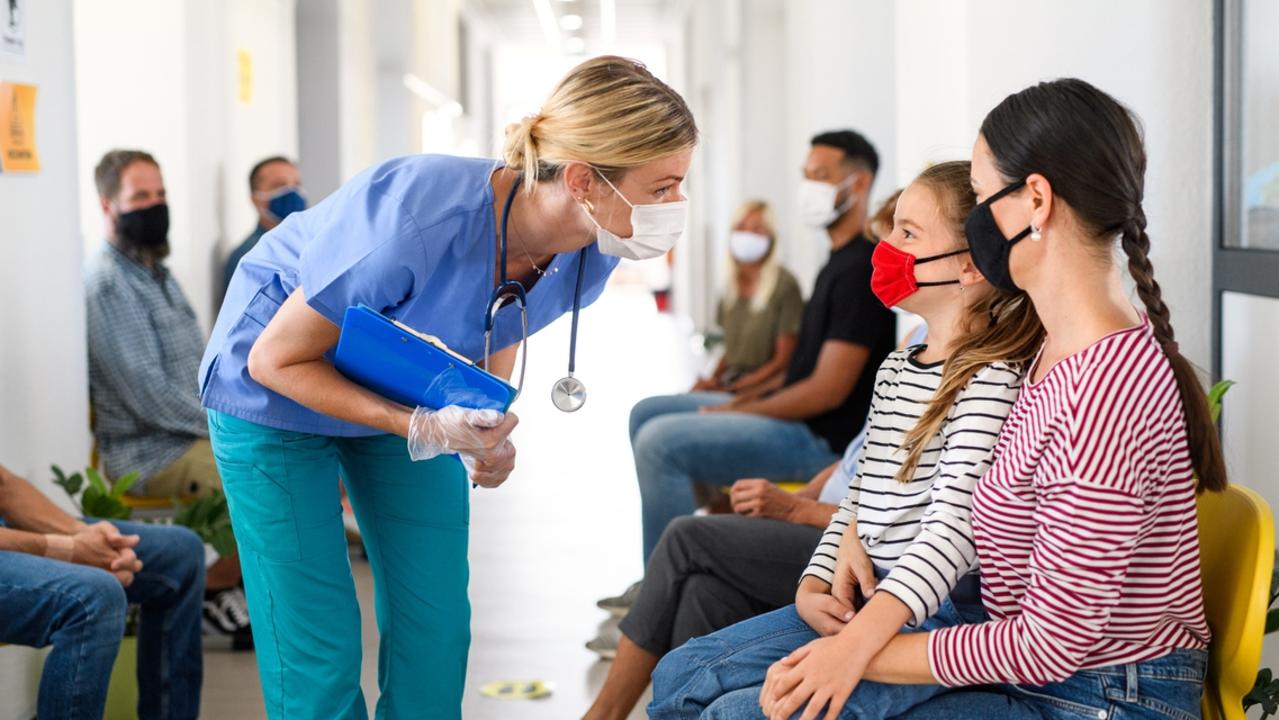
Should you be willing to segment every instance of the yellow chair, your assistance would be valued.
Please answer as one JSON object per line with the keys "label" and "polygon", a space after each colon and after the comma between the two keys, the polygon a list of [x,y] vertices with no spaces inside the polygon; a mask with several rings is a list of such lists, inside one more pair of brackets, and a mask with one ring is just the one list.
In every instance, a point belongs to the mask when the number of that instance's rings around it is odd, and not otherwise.
{"label": "yellow chair", "polygon": [[1241,699],[1253,688],[1260,663],[1275,551],[1273,519],[1270,507],[1256,492],[1233,484],[1222,493],[1205,492],[1198,499],[1198,521],[1201,549],[1201,570],[1206,615],[1213,635],[1201,709],[1204,720],[1245,720]]}

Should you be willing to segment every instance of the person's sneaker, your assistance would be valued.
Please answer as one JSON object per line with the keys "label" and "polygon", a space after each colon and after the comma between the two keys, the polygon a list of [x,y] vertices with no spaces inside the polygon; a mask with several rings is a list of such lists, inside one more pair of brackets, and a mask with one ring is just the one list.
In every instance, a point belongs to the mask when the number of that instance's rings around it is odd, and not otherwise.
{"label": "person's sneaker", "polygon": [[603,598],[596,603],[599,608],[608,612],[615,617],[620,619],[626,615],[637,599],[641,585],[641,581],[636,581],[619,596]]}
{"label": "person's sneaker", "polygon": [[611,661],[616,658],[618,646],[618,639],[615,634],[603,634],[590,641],[585,644],[586,648],[599,655],[602,660]]}
{"label": "person's sneaker", "polygon": [[247,650],[253,648],[253,643],[247,605],[243,592],[240,588],[236,587],[207,593],[203,605],[203,631],[208,638],[225,638],[233,650]]}

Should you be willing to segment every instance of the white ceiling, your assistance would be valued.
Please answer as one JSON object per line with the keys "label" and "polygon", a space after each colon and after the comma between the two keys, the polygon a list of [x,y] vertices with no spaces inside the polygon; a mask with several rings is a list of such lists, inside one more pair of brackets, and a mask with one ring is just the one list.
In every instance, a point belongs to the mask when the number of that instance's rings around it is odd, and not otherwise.
{"label": "white ceiling", "polygon": [[[540,42],[546,39],[532,0],[463,0],[466,10],[484,19],[486,23],[504,37],[516,42]],[[651,41],[664,35],[664,24],[669,21],[668,6],[683,4],[678,0],[614,0],[616,11],[616,41],[622,43]],[[592,42],[600,39],[600,22],[601,0],[549,0],[550,7],[557,19],[566,15],[579,15],[583,21],[582,29],[572,32],[560,28],[561,38],[577,36]]]}

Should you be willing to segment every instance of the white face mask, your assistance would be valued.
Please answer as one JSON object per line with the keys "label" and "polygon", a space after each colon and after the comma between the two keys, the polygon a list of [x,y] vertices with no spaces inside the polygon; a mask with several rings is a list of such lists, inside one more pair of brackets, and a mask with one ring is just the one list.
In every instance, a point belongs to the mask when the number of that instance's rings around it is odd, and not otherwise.
{"label": "white face mask", "polygon": [[852,185],[853,177],[851,177],[839,184],[803,179],[798,189],[797,198],[797,207],[801,221],[810,226],[823,229],[829,227],[854,205],[856,197],[850,196],[842,206],[836,208],[835,201],[839,192]]}
{"label": "white face mask", "polygon": [[623,239],[607,230],[587,211],[588,217],[597,228],[597,240],[599,251],[603,254],[634,260],[644,260],[662,256],[674,246],[683,234],[688,206],[688,200],[673,202],[633,205],[601,172],[600,176],[631,209],[632,237]]}
{"label": "white face mask", "polygon": [[733,231],[729,238],[729,245],[732,256],[738,261],[744,263],[756,263],[763,259],[767,254],[771,246],[771,241],[768,236],[756,233],[743,231]]}

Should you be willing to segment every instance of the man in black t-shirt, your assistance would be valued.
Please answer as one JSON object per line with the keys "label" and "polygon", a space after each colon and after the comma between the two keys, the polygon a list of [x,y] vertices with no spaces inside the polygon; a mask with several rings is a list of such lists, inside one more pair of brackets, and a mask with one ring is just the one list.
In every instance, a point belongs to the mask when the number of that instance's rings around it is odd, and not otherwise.
{"label": "man in black t-shirt", "polygon": [[[820,134],[813,139],[800,190],[799,209],[807,224],[824,229],[832,250],[829,261],[820,272],[803,317],[797,345],[784,381],[769,394],[750,397],[705,393],[649,398],[636,405],[631,414],[630,433],[642,498],[645,563],[670,520],[694,512],[693,482],[727,486],[742,478],[762,477],[777,481],[806,480],[837,460],[850,440],[859,432],[868,412],[877,367],[895,346],[894,314],[876,299],[870,289],[872,242],[863,236],[870,190],[879,162],[874,147],[857,132],[845,130]],[[755,482],[739,485],[733,492],[734,506],[748,514],[768,503],[769,496],[784,492],[772,484]]]}

